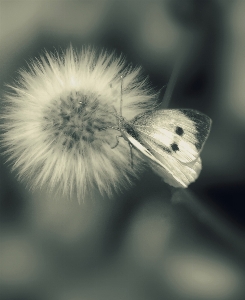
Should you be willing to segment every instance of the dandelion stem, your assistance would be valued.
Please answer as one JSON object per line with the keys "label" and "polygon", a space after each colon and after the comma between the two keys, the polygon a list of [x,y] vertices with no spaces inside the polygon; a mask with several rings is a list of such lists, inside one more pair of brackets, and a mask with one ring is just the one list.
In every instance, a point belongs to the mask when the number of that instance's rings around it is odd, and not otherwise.
{"label": "dandelion stem", "polygon": [[188,44],[188,38],[184,38],[180,40],[180,45],[185,45],[184,47],[180,47],[180,49],[181,49],[177,55],[177,59],[174,65],[173,70],[171,74],[170,79],[167,85],[167,88],[165,93],[160,107],[162,108],[160,109],[166,109],[169,105],[173,92],[174,89],[176,85],[180,71],[187,56],[189,52],[189,48],[190,42]]}
{"label": "dandelion stem", "polygon": [[199,220],[199,221],[203,223],[219,236],[231,246],[236,252],[244,257],[245,249],[245,241],[243,236],[241,232],[237,230],[237,229],[232,223],[228,221],[219,213],[212,209],[207,205],[200,200],[194,194],[189,191],[191,190],[185,190],[181,189],[174,192],[172,198],[173,203],[182,205],[181,203],[187,207]]}
{"label": "dandelion stem", "polygon": [[121,76],[121,87],[120,85],[121,90],[120,101],[120,117],[122,117],[122,88],[123,80],[123,76]]}
{"label": "dandelion stem", "polygon": [[162,101],[161,108],[167,108],[169,105],[173,92],[175,86],[179,75],[180,68],[182,64],[181,63],[178,59],[174,66],[170,79],[167,85],[167,88]]}

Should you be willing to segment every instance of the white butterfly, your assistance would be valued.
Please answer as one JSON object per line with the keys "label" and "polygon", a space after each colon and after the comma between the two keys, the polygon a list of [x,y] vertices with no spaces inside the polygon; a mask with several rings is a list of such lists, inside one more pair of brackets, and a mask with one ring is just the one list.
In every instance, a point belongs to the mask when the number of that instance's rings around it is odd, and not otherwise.
{"label": "white butterfly", "polygon": [[153,169],[162,177],[164,181],[172,186],[177,187],[187,188],[189,184],[195,181],[198,177],[202,168],[200,156],[200,153],[209,135],[212,121],[209,117],[195,110],[189,109],[166,109],[151,111],[138,115],[131,121],[126,121],[122,116],[122,82],[121,85],[121,93],[120,114],[118,117],[118,126],[117,130],[121,131],[121,136],[127,141],[131,147],[131,163],[132,161],[132,147],[138,150],[148,161]]}
{"label": "white butterfly", "polygon": [[119,116],[119,129],[124,139],[132,146],[143,154],[150,163],[152,167],[164,180],[164,181],[172,186],[186,188],[191,183],[197,179],[201,170],[201,164],[200,153],[209,134],[211,126],[211,119],[207,116],[197,111],[189,109],[163,109],[144,113],[137,116],[130,122],[126,121],[123,117]]}

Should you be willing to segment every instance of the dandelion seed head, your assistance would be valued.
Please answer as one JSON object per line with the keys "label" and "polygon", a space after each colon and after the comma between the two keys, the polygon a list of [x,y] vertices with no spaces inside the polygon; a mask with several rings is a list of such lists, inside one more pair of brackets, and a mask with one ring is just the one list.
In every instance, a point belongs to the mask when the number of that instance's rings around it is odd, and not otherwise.
{"label": "dandelion seed head", "polygon": [[93,148],[95,142],[103,143],[105,136],[102,131],[106,128],[112,127],[115,123],[115,115],[112,119],[109,114],[111,109],[110,106],[104,109],[102,105],[99,101],[96,95],[85,95],[77,91],[72,91],[71,93],[62,95],[58,98],[50,102],[43,114],[45,120],[43,124],[43,130],[49,132],[48,138],[51,140],[55,138],[59,148],[62,147],[67,151],[75,147],[77,151],[85,146],[83,145],[89,142]]}
{"label": "dandelion seed head", "polygon": [[[130,177],[137,174],[138,168],[130,168],[130,153],[128,145],[125,140],[120,140],[118,146],[113,148],[119,134],[115,129],[118,123],[116,113],[119,109],[121,95],[123,99],[123,115],[129,120],[153,105],[154,95],[149,89],[148,81],[139,79],[140,69],[126,66],[125,60],[121,57],[117,58],[114,54],[108,54],[105,50],[100,54],[90,48],[85,48],[79,53],[75,52],[71,46],[67,51],[61,54],[46,54],[39,59],[33,60],[29,69],[20,71],[20,76],[9,94],[5,98],[5,109],[1,117],[4,131],[3,138],[3,143],[6,148],[5,152],[12,163],[13,169],[17,169],[20,179],[27,179],[31,188],[42,187],[43,185],[60,190],[71,195],[75,192],[80,201],[88,190],[96,186],[102,193],[110,194],[113,189],[119,189],[130,181]],[[123,77],[123,96],[120,92],[121,77]],[[140,169],[140,163],[136,153],[135,158],[138,162],[137,164]]]}

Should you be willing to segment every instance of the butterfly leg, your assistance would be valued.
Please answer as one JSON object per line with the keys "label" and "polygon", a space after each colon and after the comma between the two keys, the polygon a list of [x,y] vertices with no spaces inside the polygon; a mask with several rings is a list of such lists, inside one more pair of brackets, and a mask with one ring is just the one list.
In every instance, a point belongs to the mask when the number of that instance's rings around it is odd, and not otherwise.
{"label": "butterfly leg", "polygon": [[132,147],[131,143],[129,143],[130,151],[131,164],[131,168],[133,168],[133,145]]}
{"label": "butterfly leg", "polygon": [[[111,147],[111,149],[113,149],[117,147],[119,143],[119,137],[122,137],[122,135],[117,135],[116,137],[116,141],[115,145],[110,145],[112,144],[108,142],[108,143]],[[119,131],[119,128],[118,127],[108,126],[109,127],[105,127],[98,129],[101,131],[109,129],[111,129]]]}
{"label": "butterfly leg", "polygon": [[119,137],[122,137],[122,135],[118,135],[117,137],[116,135],[116,144],[113,146],[111,146],[111,149],[113,149],[117,147],[119,143]]}

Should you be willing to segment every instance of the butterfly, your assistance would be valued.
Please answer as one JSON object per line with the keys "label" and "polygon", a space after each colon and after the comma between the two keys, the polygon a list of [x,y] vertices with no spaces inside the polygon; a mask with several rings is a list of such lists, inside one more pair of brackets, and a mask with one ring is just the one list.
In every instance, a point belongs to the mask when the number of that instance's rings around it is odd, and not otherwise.
{"label": "butterfly", "polygon": [[162,109],[150,111],[140,114],[130,121],[127,121],[122,115],[122,81],[121,84],[121,92],[120,113],[117,117],[118,121],[118,129],[124,139],[129,143],[131,154],[131,163],[132,161],[132,147],[140,152],[149,163],[153,170],[161,176],[165,182],[172,186],[176,187],[187,188],[189,184],[195,181],[198,177],[202,167],[200,154],[209,135],[212,121],[208,116],[198,111],[190,109]]}

